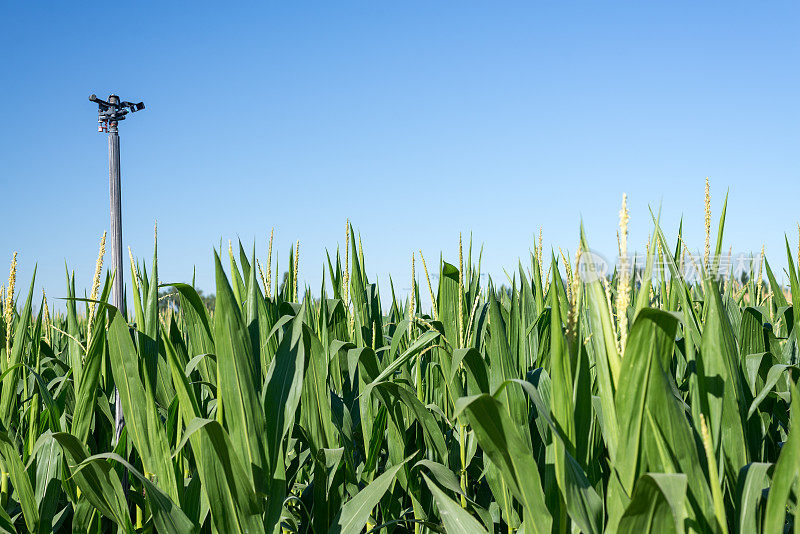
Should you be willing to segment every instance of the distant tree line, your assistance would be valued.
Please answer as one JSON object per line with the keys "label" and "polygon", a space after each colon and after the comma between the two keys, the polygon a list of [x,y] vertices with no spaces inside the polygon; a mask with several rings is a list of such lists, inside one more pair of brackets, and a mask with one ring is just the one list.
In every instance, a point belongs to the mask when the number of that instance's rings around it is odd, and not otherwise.
{"label": "distant tree line", "polygon": [[[164,311],[171,307],[174,310],[178,310],[180,302],[179,295],[177,291],[174,287],[170,286],[163,289],[159,292],[159,310]],[[200,289],[196,289],[199,296],[205,306],[208,310],[213,311],[215,307],[215,294],[206,294]]]}
{"label": "distant tree line", "polygon": [[[179,295],[175,287],[170,286],[162,289],[159,293],[159,307],[160,311],[164,311],[170,308],[174,310],[178,310],[180,306],[180,300]],[[215,308],[215,294],[206,294],[200,289],[196,289],[197,293],[208,310],[213,311]],[[279,292],[283,292],[288,282],[289,276],[289,272],[284,272],[282,278],[279,288]]]}

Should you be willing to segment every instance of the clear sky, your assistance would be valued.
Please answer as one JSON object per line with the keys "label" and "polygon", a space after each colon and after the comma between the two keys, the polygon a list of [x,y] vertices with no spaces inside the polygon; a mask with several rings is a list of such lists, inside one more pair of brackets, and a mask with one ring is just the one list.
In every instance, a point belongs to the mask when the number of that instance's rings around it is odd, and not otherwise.
{"label": "clear sky", "polygon": [[75,270],[79,286],[90,286],[100,235],[108,226],[107,142],[96,130],[96,109],[87,99],[89,93],[145,102],[148,109],[121,123],[124,239],[138,257],[151,257],[153,222],[158,219],[161,280],[188,281],[196,264],[198,286],[213,291],[213,247],[239,236],[249,251],[254,243],[263,262],[270,228],[274,226],[282,271],[292,242],[301,239],[301,279],[318,290],[325,251],[343,243],[347,216],[362,234],[369,275],[384,285],[391,274],[399,291],[409,287],[411,253],[421,248],[431,263],[442,253],[455,263],[459,231],[485,245],[483,267],[496,278],[527,259],[533,236],[543,227],[546,251],[552,246],[575,249],[581,217],[592,248],[613,256],[621,193],[628,192],[631,211],[631,246],[642,250],[651,227],[647,205],[662,206],[662,218],[671,240],[683,215],[691,247],[703,249],[703,179],[710,176],[715,220],[726,190],[730,189],[725,249],[758,251],[764,243],[773,262],[784,265],[783,235],[796,247],[800,171],[800,5],[796,2],[397,2],[127,3],[5,2],[0,10],[0,195],[4,222],[0,238],[0,266],[19,250],[19,289],[26,287],[35,261],[49,298],[65,296],[64,260]]}

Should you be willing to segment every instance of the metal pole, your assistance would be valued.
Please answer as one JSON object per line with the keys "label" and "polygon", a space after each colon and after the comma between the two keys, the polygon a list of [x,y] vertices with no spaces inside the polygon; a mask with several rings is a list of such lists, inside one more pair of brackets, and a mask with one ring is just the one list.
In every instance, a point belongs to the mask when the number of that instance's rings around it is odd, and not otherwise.
{"label": "metal pole", "polygon": [[[124,317],[126,313],[124,298],[122,247],[121,187],[120,160],[120,144],[117,122],[110,122],[108,131],[109,163],[110,207],[111,253],[112,266],[114,273],[112,291],[113,303]],[[118,392],[115,387],[115,442],[119,440],[124,423],[123,414]]]}
{"label": "metal pole", "polygon": [[[108,102],[98,98],[93,93],[88,99],[98,105],[98,132],[108,132],[109,162],[110,222],[111,244],[111,258],[114,275],[112,290],[113,303],[125,319],[126,313],[124,286],[124,275],[122,255],[121,179],[120,166],[120,145],[118,129],[118,122],[125,119],[127,114],[139,111],[145,108],[143,102],[134,103],[121,100],[116,94],[109,95]],[[115,435],[114,444],[118,445],[124,425],[124,416],[118,390],[115,385]],[[127,501],[129,487],[127,481],[128,473],[124,470],[123,477],[123,490]]]}
{"label": "metal pole", "polygon": [[[110,219],[111,241],[111,258],[114,275],[112,291],[113,304],[125,318],[126,312],[124,289],[124,275],[122,255],[121,181],[120,172],[120,145],[118,129],[118,122],[125,119],[127,114],[139,111],[145,108],[143,101],[136,103],[121,100],[118,96],[113,94],[105,101],[92,94],[88,99],[98,105],[98,132],[108,132],[109,161]],[[119,442],[122,429],[124,425],[124,417],[117,388],[115,386],[115,444]],[[127,492],[127,483],[125,487]]]}

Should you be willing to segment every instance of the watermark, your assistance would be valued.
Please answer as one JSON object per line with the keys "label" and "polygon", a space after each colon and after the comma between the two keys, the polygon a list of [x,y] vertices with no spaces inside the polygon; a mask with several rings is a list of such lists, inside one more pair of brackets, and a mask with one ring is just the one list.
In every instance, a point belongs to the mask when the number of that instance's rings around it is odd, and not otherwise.
{"label": "watermark", "polygon": [[[652,258],[651,280],[663,277],[670,278],[676,273],[688,283],[697,283],[706,278],[727,281],[732,279],[743,282],[759,275],[763,266],[761,256],[750,253],[729,253],[709,258],[707,265],[702,257],[685,253],[676,263],[657,254]],[[586,283],[602,279],[610,279],[614,273],[628,272],[630,280],[637,284],[644,281],[647,265],[647,256],[643,254],[635,254],[624,257],[618,257],[610,259],[595,251],[584,251],[581,255],[579,269],[580,278]]]}

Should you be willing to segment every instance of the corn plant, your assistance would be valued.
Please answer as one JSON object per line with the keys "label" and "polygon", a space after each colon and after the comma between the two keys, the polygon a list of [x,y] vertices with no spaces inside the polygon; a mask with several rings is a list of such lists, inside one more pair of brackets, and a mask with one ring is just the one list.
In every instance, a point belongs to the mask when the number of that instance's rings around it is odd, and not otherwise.
{"label": "corn plant", "polygon": [[[800,521],[795,522],[800,472],[800,398],[797,394],[800,277],[787,241],[788,287],[782,287],[762,253],[757,276],[744,281],[725,275],[721,261],[725,210],[720,218],[715,250],[711,248],[710,205],[707,201],[705,255],[695,258],[680,236],[670,242],[655,215],[643,265],[627,261],[627,207],[620,214],[620,264],[610,276],[596,271],[583,227],[574,259],[556,250],[545,260],[540,233],[527,260],[499,286],[481,274],[481,255],[459,245],[458,261],[431,263],[413,254],[411,292],[398,300],[392,280],[383,292],[369,279],[360,237],[348,223],[344,248],[328,255],[319,291],[299,286],[299,241],[290,252],[283,282],[270,243],[265,262],[242,247],[214,257],[216,285],[214,308],[207,308],[193,284],[159,280],[156,248],[151,263],[131,259],[130,316],[108,303],[113,273],[102,273],[103,242],[90,295],[78,295],[74,273],[66,272],[65,311],[53,312],[44,297],[34,304],[33,280],[25,297],[16,298],[16,254],[4,293],[0,349],[0,532],[315,533],[485,533],[800,532]],[[114,404],[120,401],[126,425],[118,436],[114,424]],[[686,263],[696,262],[702,275],[697,282],[683,276]],[[174,291],[176,306],[160,307],[159,290]]]}

